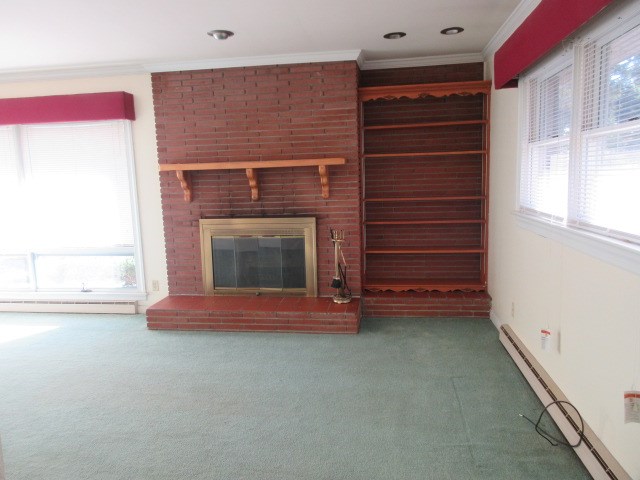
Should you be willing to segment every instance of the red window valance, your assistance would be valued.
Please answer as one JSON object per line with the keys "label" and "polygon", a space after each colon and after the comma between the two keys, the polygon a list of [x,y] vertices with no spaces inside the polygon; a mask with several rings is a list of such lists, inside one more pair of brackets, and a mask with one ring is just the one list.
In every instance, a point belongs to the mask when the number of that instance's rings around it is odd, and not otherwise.
{"label": "red window valance", "polygon": [[542,57],[614,0],[543,0],[496,52],[494,58],[494,84],[496,89],[518,85],[514,78]]}
{"label": "red window valance", "polygon": [[0,99],[0,125],[66,122],[97,120],[111,120],[120,119],[135,120],[135,115],[133,99],[133,95],[125,92],[105,92],[99,93],[49,96],[21,98],[12,98]]}

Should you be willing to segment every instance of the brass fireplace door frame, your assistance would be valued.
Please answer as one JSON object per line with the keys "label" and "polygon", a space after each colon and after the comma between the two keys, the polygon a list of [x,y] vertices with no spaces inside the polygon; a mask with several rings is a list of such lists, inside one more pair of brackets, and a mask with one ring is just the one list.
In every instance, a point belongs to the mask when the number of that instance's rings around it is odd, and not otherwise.
{"label": "brass fireplace door frame", "polygon": [[[259,294],[302,295],[312,297],[317,297],[317,264],[316,241],[316,217],[293,217],[279,218],[271,217],[269,218],[241,218],[203,219],[199,220],[203,279],[205,295]],[[240,235],[253,236],[303,236],[305,240],[305,261],[306,289],[293,289],[285,290],[279,289],[233,288],[216,289],[214,282],[212,242],[212,237],[221,236],[231,237]]]}

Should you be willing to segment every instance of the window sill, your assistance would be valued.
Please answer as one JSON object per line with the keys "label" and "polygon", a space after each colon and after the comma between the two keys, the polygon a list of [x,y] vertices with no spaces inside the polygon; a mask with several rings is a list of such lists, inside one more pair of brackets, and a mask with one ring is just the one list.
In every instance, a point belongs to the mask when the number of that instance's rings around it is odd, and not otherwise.
{"label": "window sill", "polygon": [[52,291],[44,292],[37,292],[27,291],[23,292],[11,291],[13,292],[2,291],[0,294],[0,302],[5,301],[39,301],[62,302],[130,302],[142,300],[146,300],[147,296],[146,292],[135,291],[133,292],[61,292]]}
{"label": "window sill", "polygon": [[518,226],[544,237],[548,238],[605,262],[628,271],[640,276],[640,247],[630,244],[601,236],[588,232],[556,224],[523,214],[519,212],[513,212]]}

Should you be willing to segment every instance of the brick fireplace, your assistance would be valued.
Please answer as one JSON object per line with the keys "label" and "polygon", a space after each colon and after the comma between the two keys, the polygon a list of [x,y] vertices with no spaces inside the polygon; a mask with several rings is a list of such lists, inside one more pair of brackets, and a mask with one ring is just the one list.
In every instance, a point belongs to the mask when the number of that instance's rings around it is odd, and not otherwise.
{"label": "brick fireplace", "polygon": [[[357,87],[482,80],[483,63],[359,71],[355,61],[278,66],[266,66],[152,74],[154,99],[169,287],[169,296],[146,310],[149,329],[237,330],[357,333],[362,309],[368,316],[459,316],[488,317],[490,298],[486,292],[362,292],[362,175],[360,159],[360,110]],[[317,224],[317,297],[252,296],[248,297],[205,295],[198,223],[204,218],[242,218],[313,217]],[[336,292],[330,286],[334,273],[334,251],[329,228],[344,230],[346,239],[343,250],[348,269],[348,279],[355,299],[345,306],[332,303],[331,296]],[[259,168],[257,177],[243,168],[216,170],[192,169],[177,179],[175,164],[206,164],[212,162],[233,162],[240,167],[247,162],[277,163],[280,168]],[[327,166],[328,176],[319,175],[318,166],[279,166],[302,159],[340,160]],[[413,269],[412,263],[392,268]],[[375,273],[375,264],[370,264],[370,274]]]}
{"label": "brick fireplace", "polygon": [[[322,197],[317,167],[300,167],[259,169],[259,199],[254,201],[244,170],[189,171],[191,201],[185,201],[183,187],[173,171],[161,171],[161,189],[170,297],[151,307],[147,314],[149,328],[241,330],[278,330],[356,332],[360,315],[359,299],[347,305],[333,305],[330,298],[335,292],[330,286],[334,271],[334,252],[329,228],[344,230],[346,239],[343,250],[348,269],[348,280],[354,295],[359,296],[361,287],[361,214],[359,148],[358,67],[354,61],[280,66],[268,66],[199,71],[159,73],[152,75],[159,164],[269,161],[341,157],[346,160],[345,165],[331,165],[328,177],[330,186],[328,199]],[[318,299],[249,298],[245,300],[205,297],[200,247],[199,220],[208,218],[283,217],[315,217],[317,232],[317,269]]]}

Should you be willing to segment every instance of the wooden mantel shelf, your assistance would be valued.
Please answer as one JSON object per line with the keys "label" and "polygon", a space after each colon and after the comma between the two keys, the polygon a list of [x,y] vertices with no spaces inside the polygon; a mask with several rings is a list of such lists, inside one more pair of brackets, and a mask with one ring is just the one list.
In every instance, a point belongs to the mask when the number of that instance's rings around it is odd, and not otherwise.
{"label": "wooden mantel shelf", "polygon": [[328,165],[341,165],[346,163],[346,159],[342,158],[322,158],[320,159],[278,160],[264,161],[249,161],[227,162],[197,163],[163,164],[159,165],[160,171],[175,171],[178,179],[184,192],[184,198],[186,202],[191,202],[192,198],[192,193],[187,172],[197,170],[197,171],[212,170],[245,170],[251,191],[251,198],[254,202],[259,199],[259,187],[258,174],[257,170],[267,168],[279,168],[300,167],[317,166],[319,172],[323,198],[329,198],[329,184]]}

